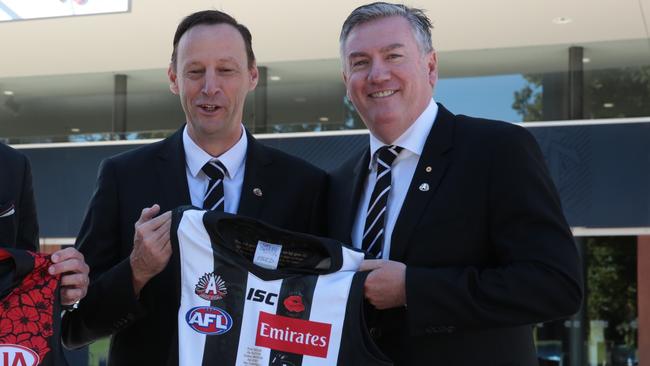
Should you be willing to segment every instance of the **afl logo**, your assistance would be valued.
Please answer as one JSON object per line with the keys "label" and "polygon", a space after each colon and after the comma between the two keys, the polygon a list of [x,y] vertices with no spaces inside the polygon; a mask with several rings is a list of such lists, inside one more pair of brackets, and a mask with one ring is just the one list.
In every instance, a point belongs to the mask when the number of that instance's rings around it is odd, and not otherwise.
{"label": "afl logo", "polygon": [[227,292],[226,284],[224,280],[213,272],[209,273],[206,273],[200,278],[198,282],[195,286],[195,294],[204,299],[210,301],[218,300],[222,299],[226,296]]}
{"label": "afl logo", "polygon": [[189,310],[186,315],[186,321],[191,328],[197,332],[209,335],[219,335],[228,332],[231,328],[233,324],[232,317],[224,310],[217,307],[202,306],[200,307],[195,307]]}

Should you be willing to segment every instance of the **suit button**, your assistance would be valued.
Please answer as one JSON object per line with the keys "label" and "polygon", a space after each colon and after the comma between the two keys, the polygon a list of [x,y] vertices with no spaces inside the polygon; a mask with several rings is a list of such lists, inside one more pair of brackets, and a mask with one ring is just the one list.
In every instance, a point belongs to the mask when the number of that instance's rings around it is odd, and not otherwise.
{"label": "suit button", "polygon": [[369,331],[370,335],[373,339],[378,339],[380,338],[382,333],[380,328],[376,327],[372,327]]}

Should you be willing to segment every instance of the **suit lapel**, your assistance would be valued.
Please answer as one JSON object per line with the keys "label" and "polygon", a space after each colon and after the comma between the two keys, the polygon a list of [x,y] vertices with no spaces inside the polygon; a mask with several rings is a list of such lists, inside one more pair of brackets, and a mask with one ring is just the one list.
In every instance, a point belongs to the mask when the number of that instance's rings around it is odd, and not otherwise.
{"label": "suit lapel", "polygon": [[278,179],[269,168],[272,163],[272,159],[264,151],[264,146],[260,143],[246,130],[248,142],[245,167],[244,177],[238,211],[237,214],[253,217],[260,217],[261,210],[264,202],[264,192],[269,190],[269,183],[274,179]]}
{"label": "suit lapel", "polygon": [[453,138],[454,116],[439,103],[439,110],[434,124],[429,134],[403,203],[391,237],[391,249],[390,258],[394,260],[402,260],[404,256],[415,225],[424,217],[423,212],[426,207],[436,192],[438,186],[443,177],[449,162],[449,157],[446,153],[452,148]]}
{"label": "suit lapel", "polygon": [[[183,126],[171,136],[162,142],[155,164],[155,170],[158,184],[160,204],[162,211],[171,210],[177,207],[185,205],[191,205],[191,201],[186,173],[186,165],[185,152],[182,139],[184,126]],[[172,299],[176,307],[180,305],[180,258],[177,251],[174,251],[170,263],[163,272],[158,275],[158,285],[163,284],[174,284],[169,292]],[[173,335],[178,333],[177,323],[173,321]],[[176,230],[173,226],[170,230]],[[156,189],[154,186],[150,189]]]}
{"label": "suit lapel", "polygon": [[155,163],[161,192],[159,204],[163,210],[169,210],[184,205],[190,205],[191,201],[189,191],[186,174],[186,169],[185,154],[183,146],[182,137],[183,127],[182,127],[168,138],[164,140]]}
{"label": "suit lapel", "polygon": [[[370,149],[366,146],[362,155],[353,166],[352,175],[352,186],[350,190],[342,190],[345,194],[340,201],[344,205],[349,205],[346,207],[342,207],[340,211],[336,211],[342,215],[342,221],[344,225],[342,233],[344,233],[347,243],[352,243],[351,233],[355,218],[358,211],[358,207],[360,200],[364,182],[368,174],[368,169],[370,158]],[[340,178],[346,181],[347,177],[344,176]],[[344,174],[348,174],[349,170],[345,170]]]}

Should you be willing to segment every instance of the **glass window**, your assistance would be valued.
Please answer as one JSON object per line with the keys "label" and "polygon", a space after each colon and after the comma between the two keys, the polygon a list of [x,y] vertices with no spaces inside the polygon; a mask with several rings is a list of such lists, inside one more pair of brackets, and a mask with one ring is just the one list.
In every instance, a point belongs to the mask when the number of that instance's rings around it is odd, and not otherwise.
{"label": "glass window", "polygon": [[585,117],[593,119],[600,118],[618,118],[650,116],[650,65],[643,66],[612,68],[585,71]]}
{"label": "glass window", "polygon": [[[485,118],[515,122],[520,122],[524,120],[539,120],[537,109],[541,104],[541,86],[530,82],[526,76],[518,74],[504,75],[472,77],[448,78],[440,79],[435,87],[435,97],[436,101],[443,103],[451,112]],[[523,115],[519,111],[535,110],[535,114],[529,119],[527,114]],[[529,90],[525,88],[533,88]]]}
{"label": "glass window", "polygon": [[582,312],[575,317],[537,325],[535,329],[536,343],[541,366],[549,365],[578,366],[586,365],[595,366],[629,366],[638,365],[637,253],[637,237],[589,237],[578,239],[583,249],[583,256],[586,266],[585,286],[586,292]]}

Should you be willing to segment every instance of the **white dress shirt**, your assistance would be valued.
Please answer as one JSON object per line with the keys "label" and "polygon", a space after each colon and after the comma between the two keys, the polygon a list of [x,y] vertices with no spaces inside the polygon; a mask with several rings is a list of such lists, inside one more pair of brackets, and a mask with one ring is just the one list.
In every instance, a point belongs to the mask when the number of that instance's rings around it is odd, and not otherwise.
{"label": "white dress shirt", "polygon": [[192,205],[201,208],[210,178],[202,171],[202,167],[209,161],[218,159],[227,169],[227,173],[223,181],[225,203],[224,208],[225,212],[236,214],[238,210],[245,168],[245,161],[247,149],[247,136],[242,124],[242,134],[239,140],[235,145],[218,157],[213,157],[197,145],[188,134],[186,125],[183,132],[183,142],[185,154],[186,166],[186,173]]}
{"label": "white dress shirt", "polygon": [[[438,107],[433,98],[427,107],[411,126],[399,137],[392,144],[403,148],[393,163],[391,171],[391,187],[388,197],[385,221],[384,240],[382,254],[383,259],[389,259],[392,233],[400,211],[428,136],[438,112]],[[352,240],[354,248],[361,248],[363,232],[369,201],[376,182],[377,162],[376,151],[385,144],[370,133],[370,148],[371,156],[368,175],[365,180],[352,231]]]}

